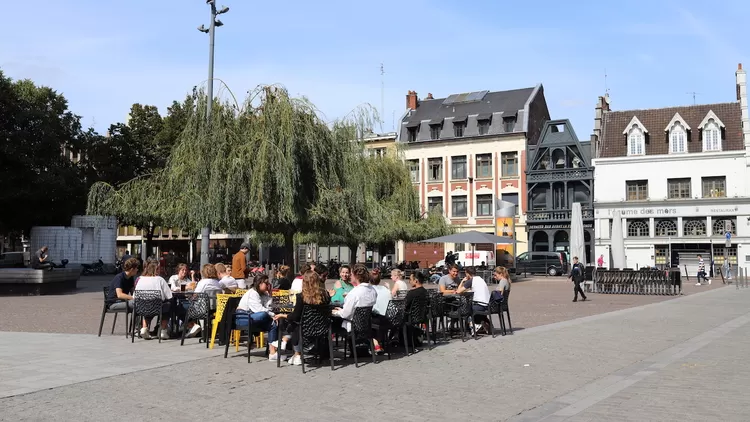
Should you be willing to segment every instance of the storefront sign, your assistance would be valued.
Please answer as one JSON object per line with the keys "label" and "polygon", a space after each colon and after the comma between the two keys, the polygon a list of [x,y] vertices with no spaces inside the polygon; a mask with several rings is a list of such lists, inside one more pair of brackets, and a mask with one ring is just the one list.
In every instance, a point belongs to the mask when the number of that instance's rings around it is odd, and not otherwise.
{"label": "storefront sign", "polygon": [[[543,230],[562,229],[566,230],[570,229],[570,224],[549,224],[545,225],[533,224],[528,224],[527,226],[529,230]],[[593,223],[584,223],[583,226],[585,228],[593,228]]]}
{"label": "storefront sign", "polygon": [[728,205],[718,206],[714,205],[700,206],[691,206],[687,205],[679,206],[666,206],[616,209],[611,208],[607,209],[603,208],[599,209],[595,209],[595,218],[611,218],[616,211],[620,211],[622,218],[647,218],[654,217],[658,218],[667,217],[695,217],[714,216],[718,215],[725,216],[750,215],[750,207],[746,204],[732,206]]}

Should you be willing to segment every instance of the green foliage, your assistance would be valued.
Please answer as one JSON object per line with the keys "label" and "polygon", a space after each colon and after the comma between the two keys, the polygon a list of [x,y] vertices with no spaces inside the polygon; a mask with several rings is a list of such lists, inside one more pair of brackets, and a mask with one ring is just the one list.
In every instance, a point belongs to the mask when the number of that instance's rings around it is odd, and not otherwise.
{"label": "green foliage", "polygon": [[29,80],[12,81],[0,72],[0,179],[3,185],[0,196],[0,233],[27,231],[33,225],[54,225],[69,224],[71,216],[82,210],[85,204],[85,186],[78,166],[69,159],[70,154],[77,154],[85,135],[81,132],[80,117],[70,112],[65,97],[48,87],[38,86]]}
{"label": "green foliage", "polygon": [[377,160],[366,157],[359,141],[365,131],[378,119],[373,108],[363,105],[344,118],[329,124],[321,119],[317,109],[305,98],[292,98],[282,87],[264,86],[251,91],[243,105],[214,102],[210,122],[205,119],[206,99],[202,92],[196,92],[185,113],[180,115],[186,122],[177,139],[163,169],[118,186],[104,183],[95,184],[89,192],[89,213],[112,214],[132,223],[159,221],[163,224],[196,232],[203,227],[234,232],[253,231],[262,243],[285,244],[289,255],[292,242],[336,240],[341,243],[380,242],[399,239],[420,240],[423,233],[444,232],[445,219],[422,218],[417,195],[404,164],[394,159]]}

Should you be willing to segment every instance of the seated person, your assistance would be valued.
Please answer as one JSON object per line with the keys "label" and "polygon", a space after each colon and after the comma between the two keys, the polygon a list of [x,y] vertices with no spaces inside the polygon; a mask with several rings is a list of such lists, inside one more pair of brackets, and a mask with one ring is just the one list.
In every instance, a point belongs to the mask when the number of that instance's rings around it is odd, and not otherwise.
{"label": "seated person", "polygon": [[[262,274],[255,277],[252,288],[247,291],[243,296],[240,301],[236,312],[238,313],[237,319],[239,324],[243,318],[241,314],[247,314],[252,327],[268,332],[269,356],[269,360],[273,361],[277,360],[277,347],[276,342],[278,334],[278,326],[277,321],[279,317],[272,311],[271,306],[272,305],[271,286],[267,275]],[[281,346],[282,352],[286,346],[286,337],[282,342]]]}
{"label": "seated person", "polygon": [[457,279],[459,271],[458,266],[453,264],[448,267],[448,273],[440,278],[438,284],[440,293],[444,295],[449,294],[456,294],[456,288],[458,284]]}
{"label": "seated person", "polygon": [[173,275],[169,278],[169,284],[172,290],[176,292],[182,290],[182,286],[188,286],[191,282],[195,283],[194,271],[189,271],[190,277],[188,279],[188,268],[186,264],[181,263],[176,266],[177,274]]}
{"label": "seated person", "polygon": [[315,267],[314,271],[318,274],[321,285],[325,288],[325,284],[328,278],[328,268],[323,264],[317,264]]}
{"label": "seated person", "polygon": [[[137,292],[141,290],[160,291],[162,298],[162,312],[161,329],[159,334],[161,338],[165,340],[170,338],[167,328],[168,320],[167,318],[170,311],[170,301],[172,298],[172,292],[166,281],[162,277],[158,275],[158,262],[152,261],[147,263],[146,267],[143,273],[139,278],[138,282],[135,288],[135,296],[137,296]],[[149,331],[150,318],[144,318],[143,322],[143,326],[140,331],[141,337],[147,340],[151,338]]]}
{"label": "seated person", "polygon": [[[474,267],[466,267],[464,270],[466,275],[457,290],[459,294],[465,291],[470,291],[474,292],[473,299],[473,307],[475,311],[486,311],[488,307],[490,299],[490,293],[487,284],[481,277],[477,276]],[[489,326],[485,315],[475,315],[472,327],[472,331],[484,328],[485,332],[489,333]]]}
{"label": "seated person", "polygon": [[343,308],[337,308],[332,312],[344,320],[342,326],[346,331],[351,331],[351,325],[349,321],[353,316],[356,308],[361,307],[374,307],[377,301],[377,293],[370,283],[370,273],[364,265],[358,264],[353,269],[351,274],[352,282],[358,284],[345,296]]}
{"label": "seated person", "polygon": [[[331,296],[331,301],[335,303],[344,303],[345,298],[354,287],[354,285],[351,281],[351,268],[347,265],[342,265],[339,270],[340,279],[336,281],[332,290],[328,292]],[[369,280],[369,273],[368,278]]]}
{"label": "seated person", "polygon": [[214,265],[215,267],[220,285],[226,293],[235,293],[238,288],[238,282],[231,276],[229,271],[225,265],[220,263]]}
{"label": "seated person", "polygon": [[218,279],[218,273],[216,267],[212,264],[205,264],[201,270],[201,278],[194,290],[194,293],[207,293],[214,296],[218,293],[222,293],[224,290]]}
{"label": "seated person", "polygon": [[300,271],[299,276],[295,277],[291,284],[290,290],[297,293],[301,292],[302,288],[303,280],[303,276],[307,271],[311,271],[313,270],[310,264],[305,264]]}
{"label": "seated person", "polygon": [[393,282],[393,286],[391,290],[391,295],[394,297],[398,297],[402,295],[405,295],[409,288],[407,284],[403,279],[403,275],[402,271],[398,269],[391,270],[391,279]]}
{"label": "seated person", "polygon": [[[371,281],[372,288],[376,291],[377,297],[376,302],[373,308],[373,322],[377,323],[379,327],[383,326],[383,327],[387,326],[387,320],[384,321],[388,305],[392,298],[391,291],[388,287],[381,285],[381,281],[380,278],[373,278]],[[374,341],[376,353],[381,353],[383,350],[377,338],[383,338],[384,334],[382,330]]]}
{"label": "seated person", "polygon": [[135,285],[135,276],[139,269],[139,261],[133,257],[123,263],[123,271],[115,276],[111,281],[108,291],[107,305],[109,310],[116,310],[133,309],[133,298],[131,295]]}
{"label": "seated person", "polygon": [[[293,345],[294,355],[289,359],[289,363],[293,365],[301,365],[302,361],[302,341],[299,335],[298,325],[301,321],[303,313],[304,306],[327,306],[330,302],[330,297],[321,283],[320,277],[316,272],[321,265],[317,265],[316,271],[308,271],[303,276],[303,284],[301,293],[297,293],[295,305],[292,313],[287,315],[279,315],[279,317],[286,318],[289,323],[288,332],[291,333],[291,340]],[[282,340],[282,347],[285,345]]]}
{"label": "seated person", "polygon": [[276,274],[276,278],[272,282],[273,288],[281,290],[290,290],[292,285],[292,280],[290,279],[291,269],[288,265],[281,265],[278,270]]}
{"label": "seated person", "polygon": [[407,312],[411,309],[411,306],[416,298],[424,298],[426,301],[428,296],[427,290],[423,286],[427,279],[424,273],[419,272],[415,272],[410,279],[412,289],[408,291],[405,300],[405,305]]}

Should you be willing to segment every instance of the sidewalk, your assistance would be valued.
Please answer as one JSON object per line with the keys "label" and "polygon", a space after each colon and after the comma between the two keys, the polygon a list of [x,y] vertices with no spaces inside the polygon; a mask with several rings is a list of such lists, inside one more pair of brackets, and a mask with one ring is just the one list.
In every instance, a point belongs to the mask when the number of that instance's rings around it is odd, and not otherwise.
{"label": "sidewalk", "polygon": [[[332,372],[324,366],[303,376],[299,367],[281,367],[255,357],[249,365],[244,355],[201,359],[204,349],[155,344],[134,345],[117,342],[125,353],[142,349],[155,369],[95,380],[0,400],[3,417],[13,421],[58,419],[63,420],[190,420],[192,415],[185,408],[222,418],[249,411],[236,403],[250,402],[254,419],[275,420],[281,410],[287,420],[443,420],[452,419],[537,421],[670,420],[747,420],[748,396],[739,393],[750,387],[750,366],[743,357],[750,355],[750,316],[747,305],[750,300],[750,289],[737,290],[732,286],[649,305],[519,331],[512,336],[453,342],[411,356],[355,368],[352,364]],[[119,417],[111,414],[112,395],[119,391],[137,391],[137,402]],[[85,357],[71,346],[65,358],[85,367],[90,360],[106,366],[108,350],[90,350]],[[6,332],[0,336],[0,371],[19,370],[19,355],[8,357]],[[46,349],[53,349],[68,335],[58,340],[48,337]],[[188,363],[157,367],[180,360]]]}

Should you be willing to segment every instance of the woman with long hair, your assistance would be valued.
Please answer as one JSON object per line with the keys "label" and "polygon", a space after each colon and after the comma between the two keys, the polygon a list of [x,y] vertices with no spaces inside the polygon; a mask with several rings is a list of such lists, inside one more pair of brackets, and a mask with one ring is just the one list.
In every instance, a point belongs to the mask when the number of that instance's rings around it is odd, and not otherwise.
{"label": "woman with long hair", "polygon": [[292,281],[290,278],[291,268],[286,265],[281,265],[276,272],[276,276],[272,282],[273,288],[281,290],[287,290],[291,289]]}
{"label": "woman with long hair", "polygon": [[493,278],[499,283],[498,289],[504,293],[511,291],[511,278],[509,273],[507,269],[503,266],[499,266],[494,268],[493,273]]}
{"label": "woman with long hair", "polygon": [[[164,317],[169,314],[170,310],[172,296],[172,292],[165,279],[158,275],[158,262],[154,261],[149,261],[146,265],[144,271],[140,277],[135,288],[135,297],[139,290],[160,291],[162,302],[162,315],[160,337],[165,340],[171,338],[167,329],[168,320]],[[151,338],[150,333],[148,328],[151,320],[150,318],[144,318],[142,327],[140,333],[142,338],[149,340]]]}
{"label": "woman with long hair", "polygon": [[293,312],[286,317],[289,324],[288,331],[292,334],[291,338],[293,346],[294,354],[288,362],[293,365],[301,365],[302,361],[302,343],[299,334],[298,327],[303,314],[303,310],[305,306],[323,306],[327,307],[330,302],[330,298],[324,287],[318,274],[314,271],[310,270],[303,274],[303,280],[302,291],[296,295],[296,300]]}
{"label": "woman with long hair", "polygon": [[[269,361],[277,361],[277,347],[276,342],[278,335],[278,326],[277,319],[284,316],[274,314],[271,308],[272,301],[271,290],[271,286],[267,275],[262,274],[256,276],[253,282],[253,287],[245,293],[239,303],[237,310],[238,314],[246,313],[251,321],[254,327],[259,327],[264,331],[268,331],[269,355]],[[286,340],[283,340],[281,346],[282,351],[285,347]],[[243,318],[240,315],[238,319]]]}

